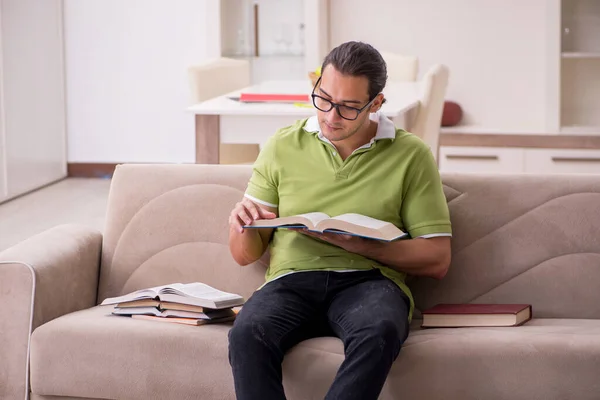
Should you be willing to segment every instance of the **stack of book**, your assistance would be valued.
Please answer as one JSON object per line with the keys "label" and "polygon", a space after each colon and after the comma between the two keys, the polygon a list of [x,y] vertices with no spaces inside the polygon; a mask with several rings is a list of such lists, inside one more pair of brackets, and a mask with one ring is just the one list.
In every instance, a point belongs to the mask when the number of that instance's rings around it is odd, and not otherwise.
{"label": "stack of book", "polygon": [[100,305],[116,304],[111,314],[133,318],[192,325],[201,325],[209,323],[215,323],[233,321],[244,302],[244,298],[239,295],[218,290],[206,284],[196,282],[184,284],[177,283],[139,290],[123,296],[107,298]]}

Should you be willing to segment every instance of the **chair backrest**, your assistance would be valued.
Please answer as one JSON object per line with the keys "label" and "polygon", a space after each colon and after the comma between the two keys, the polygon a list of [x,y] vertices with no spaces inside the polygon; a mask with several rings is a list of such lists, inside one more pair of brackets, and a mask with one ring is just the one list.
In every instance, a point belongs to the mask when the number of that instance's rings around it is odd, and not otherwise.
{"label": "chair backrest", "polygon": [[411,127],[410,131],[419,137],[428,144],[432,151],[436,160],[438,159],[439,136],[446,92],[449,78],[449,71],[448,67],[442,64],[437,64],[432,67],[424,76],[422,80],[421,93],[421,103],[414,121]]}
{"label": "chair backrest", "polygon": [[407,81],[409,82],[416,81],[419,67],[418,57],[414,56],[403,55],[387,52],[380,52],[386,63],[388,76],[388,81],[393,82],[402,82]]}
{"label": "chair backrest", "polygon": [[251,85],[250,76],[250,65],[248,61],[228,58],[217,58],[188,68],[188,75],[192,98],[192,102],[196,103],[210,99]]}
{"label": "chair backrest", "polygon": [[[251,82],[250,75],[250,63],[245,60],[240,60],[222,57],[222,58],[213,59],[201,64],[192,66],[188,68],[188,75],[193,104],[217,97],[250,86]],[[222,164],[233,164],[252,163],[258,156],[260,149],[258,144],[221,144],[219,152],[219,162]]]}

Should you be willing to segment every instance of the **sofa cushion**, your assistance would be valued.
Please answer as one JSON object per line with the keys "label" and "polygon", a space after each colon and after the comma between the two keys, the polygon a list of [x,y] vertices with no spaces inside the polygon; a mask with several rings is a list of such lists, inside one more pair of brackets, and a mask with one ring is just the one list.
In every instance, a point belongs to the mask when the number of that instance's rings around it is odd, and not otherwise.
{"label": "sofa cushion", "polygon": [[[113,306],[101,306],[60,317],[38,328],[33,334],[31,348],[31,381],[33,394],[114,399],[234,399],[233,383],[227,356],[227,334],[231,324],[209,325],[197,327],[137,320],[109,315]],[[596,399],[600,389],[597,373],[600,369],[600,320],[535,319],[523,326],[512,328],[418,329],[418,319],[390,374],[381,399],[425,398],[430,399],[460,398],[465,399],[560,399],[565,398]],[[284,383],[289,399],[322,399],[343,360],[343,345],[337,338],[309,339],[293,348],[284,359]]]}
{"label": "sofa cushion", "polygon": [[[600,367],[600,320],[551,319],[533,319],[524,326],[507,328],[479,328],[419,329],[420,320],[414,320],[410,335],[391,370],[381,396],[381,400],[400,399],[459,399],[463,400],[476,399],[548,400],[553,399],[598,399],[600,384],[597,378]],[[335,368],[343,359],[343,347],[340,341],[332,338],[316,338],[300,343],[288,353],[284,362],[285,370],[286,389],[293,399],[323,398],[326,389],[335,375]]]}
{"label": "sofa cushion", "polygon": [[35,330],[32,336],[31,351],[31,393],[46,395],[117,399],[234,399],[233,382],[227,356],[227,333],[232,323],[208,325],[198,327],[148,321],[110,315],[114,306],[100,306],[69,314],[51,321]]}

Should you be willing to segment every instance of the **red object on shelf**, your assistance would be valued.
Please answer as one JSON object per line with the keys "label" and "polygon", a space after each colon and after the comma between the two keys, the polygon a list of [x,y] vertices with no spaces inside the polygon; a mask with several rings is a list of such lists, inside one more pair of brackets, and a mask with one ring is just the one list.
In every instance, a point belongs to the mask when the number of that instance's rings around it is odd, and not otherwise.
{"label": "red object on shelf", "polygon": [[458,125],[461,120],[463,115],[463,111],[459,104],[451,101],[445,101],[444,105],[441,125],[445,127]]}
{"label": "red object on shelf", "polygon": [[306,103],[310,102],[310,96],[307,94],[297,94],[257,93],[241,93],[239,101],[244,102],[277,102]]}

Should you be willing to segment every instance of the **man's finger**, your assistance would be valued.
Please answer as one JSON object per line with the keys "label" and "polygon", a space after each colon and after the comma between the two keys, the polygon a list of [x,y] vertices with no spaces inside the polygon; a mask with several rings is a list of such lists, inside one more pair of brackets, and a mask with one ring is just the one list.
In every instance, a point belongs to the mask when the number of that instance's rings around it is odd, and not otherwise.
{"label": "man's finger", "polygon": [[260,209],[253,204],[252,203],[248,205],[247,204],[246,208],[251,216],[252,216],[254,220],[256,220],[260,218]]}
{"label": "man's finger", "polygon": [[239,233],[243,233],[244,230],[242,225],[240,222],[239,218],[236,216],[237,217],[232,217],[231,226],[232,226],[234,230],[238,231]]}
{"label": "man's finger", "polygon": [[260,207],[256,207],[257,210],[260,216],[260,218],[267,219],[272,219],[276,218],[276,214],[270,211],[264,209]]}
{"label": "man's finger", "polygon": [[253,220],[251,216],[249,215],[247,210],[244,207],[244,209],[238,212],[238,216],[241,221],[246,225],[250,225],[251,224]]}

